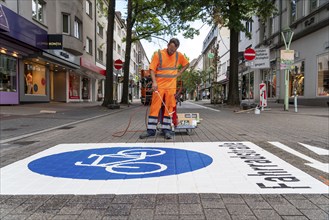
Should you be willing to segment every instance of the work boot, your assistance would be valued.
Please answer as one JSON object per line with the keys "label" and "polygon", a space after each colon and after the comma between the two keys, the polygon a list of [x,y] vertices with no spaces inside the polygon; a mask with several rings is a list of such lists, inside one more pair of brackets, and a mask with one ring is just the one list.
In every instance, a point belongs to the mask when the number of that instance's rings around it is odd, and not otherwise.
{"label": "work boot", "polygon": [[165,136],[165,139],[172,139],[172,137],[170,133],[171,132],[166,132],[164,136]]}
{"label": "work boot", "polygon": [[140,139],[144,139],[148,137],[154,136],[156,135],[148,132],[145,132],[139,136]]}

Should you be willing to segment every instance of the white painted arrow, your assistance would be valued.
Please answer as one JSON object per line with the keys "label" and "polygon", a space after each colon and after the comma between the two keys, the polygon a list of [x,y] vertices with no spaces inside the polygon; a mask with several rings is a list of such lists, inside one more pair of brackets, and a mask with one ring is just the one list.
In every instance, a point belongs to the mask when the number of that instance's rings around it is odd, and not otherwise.
{"label": "white painted arrow", "polygon": [[329,155],[329,150],[327,149],[325,149],[309,145],[301,143],[298,143],[301,145],[307,148],[315,153],[319,155]]}
{"label": "white painted arrow", "polygon": [[304,163],[307,165],[324,172],[329,173],[329,164],[327,163],[323,163],[316,160],[307,156],[292,149],[285,145],[280,143],[281,142],[268,142],[274,146],[286,151],[307,161],[311,162],[309,163]]}

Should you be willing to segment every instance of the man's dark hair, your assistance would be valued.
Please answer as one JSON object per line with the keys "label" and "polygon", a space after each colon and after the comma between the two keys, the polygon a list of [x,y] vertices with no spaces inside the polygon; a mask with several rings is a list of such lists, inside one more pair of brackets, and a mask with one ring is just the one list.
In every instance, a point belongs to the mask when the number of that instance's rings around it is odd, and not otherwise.
{"label": "man's dark hair", "polygon": [[180,46],[180,42],[177,38],[174,38],[170,39],[170,40],[168,44],[168,45],[172,43],[175,44],[176,47],[178,48]]}

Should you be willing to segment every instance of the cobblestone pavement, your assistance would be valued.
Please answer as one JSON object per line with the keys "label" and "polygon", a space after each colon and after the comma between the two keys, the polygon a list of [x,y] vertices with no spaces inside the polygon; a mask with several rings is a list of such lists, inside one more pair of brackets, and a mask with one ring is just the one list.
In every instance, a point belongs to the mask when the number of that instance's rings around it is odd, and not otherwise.
{"label": "cobblestone pavement", "polygon": [[[329,150],[329,112],[327,107],[312,107],[300,106],[296,114],[291,106],[287,113],[280,104],[270,103],[270,110],[262,111],[260,115],[256,115],[253,111],[244,111],[220,105],[211,105],[207,101],[191,102],[184,102],[178,108],[178,112],[200,112],[201,124],[188,135],[184,132],[175,134],[173,140],[167,140],[161,135],[141,140],[138,137],[145,128],[145,117],[147,108],[136,101],[130,107],[122,105],[120,109],[112,110],[100,106],[100,103],[69,104],[63,103],[37,104],[31,104],[20,106],[1,106],[1,130],[0,167],[4,167],[59,144],[68,143],[156,143],[189,142],[249,141],[282,159],[297,168],[328,185],[328,173],[319,170],[307,165],[304,159],[272,146],[269,142],[274,141],[280,142],[305,155],[322,163],[329,163],[328,155],[320,155],[299,145],[302,143]],[[0,195],[0,219],[148,219],[271,219],[329,219],[329,187],[328,193],[322,194],[231,194],[205,193],[195,194],[191,193],[169,194],[137,194],[119,195],[111,194],[77,195],[72,194],[58,195],[53,194],[39,195]],[[130,124],[127,132],[121,137],[117,137],[126,127]],[[39,112],[46,109],[48,113]]]}

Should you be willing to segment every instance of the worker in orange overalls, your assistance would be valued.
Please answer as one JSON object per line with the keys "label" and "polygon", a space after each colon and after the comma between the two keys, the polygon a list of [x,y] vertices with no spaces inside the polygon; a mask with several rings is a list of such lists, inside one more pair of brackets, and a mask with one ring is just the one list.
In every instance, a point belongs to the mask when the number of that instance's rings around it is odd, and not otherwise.
{"label": "worker in orange overalls", "polygon": [[[148,118],[147,131],[140,135],[140,139],[156,135],[156,128],[158,121],[158,117],[160,109],[162,105],[162,99],[165,103],[165,109],[164,116],[162,124],[162,130],[164,133],[166,139],[171,139],[171,115],[176,104],[175,96],[176,90],[176,78],[182,74],[189,66],[189,62],[183,54],[177,51],[180,44],[179,40],[173,37],[169,42],[166,49],[160,50],[154,53],[154,55],[150,65],[150,73],[152,80],[152,86],[153,92],[152,97],[152,101]],[[177,67],[182,66],[179,71]]]}

